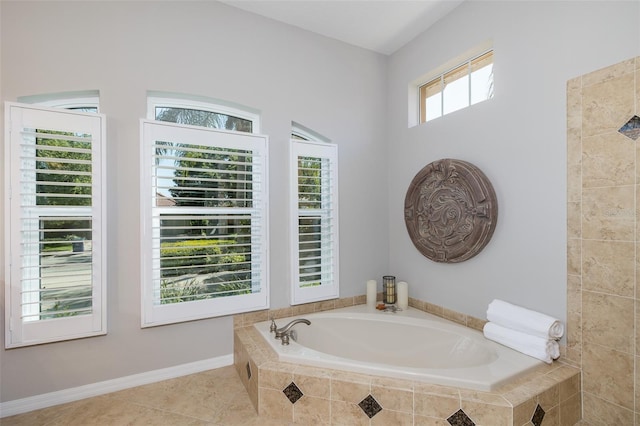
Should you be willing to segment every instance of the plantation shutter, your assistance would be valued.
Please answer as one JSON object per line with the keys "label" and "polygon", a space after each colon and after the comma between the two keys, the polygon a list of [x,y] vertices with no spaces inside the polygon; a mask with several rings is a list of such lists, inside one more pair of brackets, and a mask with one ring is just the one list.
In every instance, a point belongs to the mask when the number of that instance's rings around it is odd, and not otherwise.
{"label": "plantation shutter", "polygon": [[291,243],[294,250],[292,275],[295,283],[292,294],[292,304],[304,303],[338,297],[338,245],[337,146],[333,144],[291,140],[292,162],[292,216],[295,220]]}
{"label": "plantation shutter", "polygon": [[252,134],[232,132],[142,120],[143,149],[142,158],[144,171],[142,196],[144,257],[143,262],[143,327],[224,315],[267,308],[268,300],[266,191],[267,187],[266,137]]}
{"label": "plantation shutter", "polygon": [[7,202],[7,284],[9,288],[6,313],[7,319],[6,348],[106,334],[105,216],[104,141],[104,116],[93,113],[85,113],[6,103],[6,164],[8,185]]}

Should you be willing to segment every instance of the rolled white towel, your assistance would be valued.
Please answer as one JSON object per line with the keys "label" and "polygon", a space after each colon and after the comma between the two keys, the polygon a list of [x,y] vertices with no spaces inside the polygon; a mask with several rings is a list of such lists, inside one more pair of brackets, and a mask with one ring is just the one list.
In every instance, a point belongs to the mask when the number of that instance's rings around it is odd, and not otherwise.
{"label": "rolled white towel", "polygon": [[558,342],[555,340],[542,338],[504,327],[495,323],[489,322],[484,325],[483,332],[486,338],[543,361],[550,364],[552,360],[557,359],[560,355]]}
{"label": "rolled white towel", "polygon": [[543,338],[560,339],[564,333],[564,325],[557,319],[545,314],[522,307],[497,299],[495,299],[489,304],[487,312],[487,320],[503,326],[509,328]]}

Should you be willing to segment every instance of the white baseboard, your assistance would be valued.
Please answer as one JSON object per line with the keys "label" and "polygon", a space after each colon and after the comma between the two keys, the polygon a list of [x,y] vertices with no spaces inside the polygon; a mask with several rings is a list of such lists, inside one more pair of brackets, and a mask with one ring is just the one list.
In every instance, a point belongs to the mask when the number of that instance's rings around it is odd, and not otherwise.
{"label": "white baseboard", "polygon": [[77,387],[0,403],[0,418],[20,414],[39,409],[101,395],[133,387],[157,382],[226,366],[233,365],[233,353],[222,356],[152,371],[137,374]]}

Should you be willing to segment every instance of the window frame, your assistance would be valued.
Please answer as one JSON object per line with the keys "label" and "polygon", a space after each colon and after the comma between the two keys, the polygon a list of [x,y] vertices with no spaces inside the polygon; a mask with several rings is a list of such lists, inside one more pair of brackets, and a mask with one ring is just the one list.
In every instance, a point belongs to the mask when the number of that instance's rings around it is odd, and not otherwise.
{"label": "window frame", "polygon": [[[268,137],[253,133],[239,132],[142,119],[140,123],[141,133],[141,156],[142,186],[141,209],[142,269],[142,304],[141,327],[143,328],[222,316],[269,308],[268,209]],[[262,167],[254,167],[259,175],[258,186],[260,206],[254,207],[257,212],[255,218],[259,231],[251,236],[259,239],[260,251],[253,253],[260,265],[260,291],[256,293],[166,304],[158,304],[154,302],[154,293],[161,291],[156,283],[160,279],[154,273],[154,262],[159,263],[160,247],[154,245],[154,222],[164,210],[155,203],[157,194],[152,175],[155,159],[154,145],[156,140],[163,141],[189,140],[188,144],[220,146],[236,149],[252,149],[260,154]],[[165,139],[168,136],[175,139]]]}
{"label": "window frame", "polygon": [[189,109],[199,110],[219,114],[231,116],[247,120],[252,122],[252,133],[260,134],[260,117],[259,113],[250,111],[246,108],[235,106],[230,103],[213,99],[209,100],[191,99],[179,97],[173,97],[169,95],[149,95],[147,98],[147,118],[151,120],[156,120],[155,109],[159,107]]}
{"label": "window frame", "polygon": [[[491,80],[491,93],[479,100],[473,101],[473,93],[472,76],[475,71],[484,67],[475,68],[476,64],[487,60],[493,68],[494,62],[494,51],[492,47],[468,56],[465,60],[455,62],[455,65],[446,67],[445,71],[436,73],[422,83],[417,85],[418,115],[418,124],[422,124],[444,116],[459,110],[464,109],[481,102],[489,100],[493,98],[493,76]],[[446,110],[446,88],[451,84],[460,80],[462,78],[467,78],[467,97],[465,105],[450,110]],[[433,117],[427,117],[426,100],[435,95],[439,95],[439,114]],[[445,81],[450,78],[449,84]]]}
{"label": "window frame", "polygon": [[[336,144],[316,140],[315,133],[293,127],[292,136],[304,137],[312,140],[290,139],[290,219],[291,275],[291,293],[290,304],[294,305],[338,298],[339,294],[339,238],[338,173],[338,148]],[[330,193],[325,195],[328,199],[327,203],[331,206],[328,218],[331,222],[332,230],[329,235],[330,241],[328,241],[330,254],[329,271],[323,270],[322,274],[328,273],[332,276],[330,280],[318,286],[302,287],[300,275],[300,238],[299,219],[304,216],[309,216],[309,212],[299,208],[298,157],[315,157],[326,159],[330,162],[330,176],[325,177],[329,180]]]}
{"label": "window frame", "polygon": [[[6,258],[5,313],[5,347],[10,348],[103,335],[107,333],[107,286],[106,231],[106,119],[104,115],[92,112],[79,112],[56,108],[50,108],[21,103],[5,102],[5,254]],[[91,274],[91,313],[86,315],[39,319],[31,321],[22,320],[25,311],[22,306],[23,276],[21,259],[35,256],[40,257],[41,253],[23,255],[22,220],[29,211],[37,217],[84,217],[90,213],[92,223]],[[84,132],[92,135],[91,155],[92,167],[91,184],[92,202],[90,207],[82,206],[59,208],[57,212],[51,207],[37,206],[21,206],[22,200],[20,190],[28,174],[20,174],[22,165],[21,154],[24,139],[21,135],[23,128],[44,129],[67,132]],[[38,290],[41,284],[41,276],[38,272]]]}
{"label": "window frame", "polygon": [[18,103],[30,104],[53,108],[59,108],[71,110],[76,110],[84,108],[95,108],[97,113],[100,113],[99,96],[99,91],[93,91],[70,92],[51,94],[18,97]]}

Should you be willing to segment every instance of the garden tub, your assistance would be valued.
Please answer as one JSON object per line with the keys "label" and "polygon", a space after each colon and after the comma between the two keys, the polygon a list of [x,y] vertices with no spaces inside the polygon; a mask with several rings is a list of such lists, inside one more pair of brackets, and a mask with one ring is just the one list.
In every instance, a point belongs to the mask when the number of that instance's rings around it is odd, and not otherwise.
{"label": "garden tub", "polygon": [[542,362],[486,339],[481,332],[412,308],[396,312],[383,312],[361,305],[351,307],[281,319],[276,320],[278,327],[283,327],[294,319],[304,318],[310,321],[310,325],[301,323],[294,326],[289,345],[283,345],[270,330],[270,321],[253,324],[278,355],[279,361],[346,371],[487,391],[495,390],[499,386],[542,365]]}

